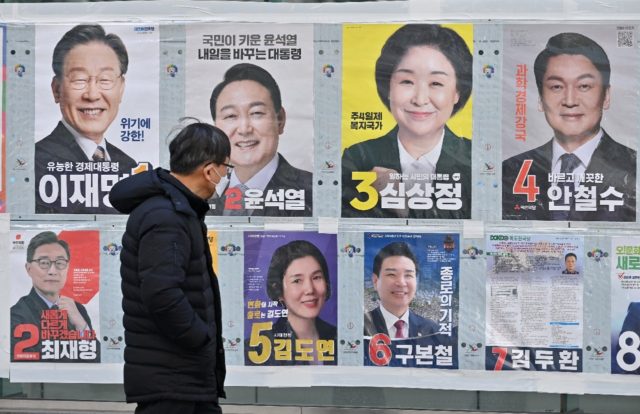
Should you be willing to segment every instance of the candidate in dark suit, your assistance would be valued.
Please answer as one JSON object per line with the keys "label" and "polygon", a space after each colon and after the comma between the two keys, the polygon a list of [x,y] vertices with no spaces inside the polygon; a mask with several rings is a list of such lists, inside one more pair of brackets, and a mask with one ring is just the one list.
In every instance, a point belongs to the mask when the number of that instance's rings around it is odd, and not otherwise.
{"label": "candidate in dark suit", "polygon": [[383,247],[374,258],[372,280],[375,289],[379,297],[380,305],[364,315],[364,336],[369,337],[382,332],[393,339],[404,339],[436,336],[439,332],[439,325],[435,322],[419,315],[408,309],[415,296],[417,285],[417,272],[418,264],[417,259],[408,244],[404,242],[393,242]]}
{"label": "candidate in dark suit", "polygon": [[[76,163],[107,161],[120,164],[117,171],[103,172],[119,177],[130,172],[137,165],[133,159],[107,141],[104,135],[117,115],[124,91],[128,60],[127,50],[119,37],[114,34],[107,34],[101,25],[79,25],[66,32],[54,49],[52,66],[54,74],[51,84],[54,100],[60,107],[62,119],[50,135],[35,144],[36,213],[116,213],[108,204],[107,195],[110,185],[103,185],[103,178],[96,183],[81,182],[79,195],[76,186],[78,182],[68,179],[68,175],[84,176],[87,171],[77,168]],[[98,187],[97,199],[87,203],[83,199],[92,197],[88,187]],[[53,163],[63,167],[64,171],[48,168],[47,163]],[[102,172],[91,171],[101,176]]]}
{"label": "candidate in dark suit", "polygon": [[[342,217],[381,217],[469,219],[471,211],[471,141],[454,135],[445,123],[466,104],[472,90],[472,56],[464,40],[454,30],[431,24],[409,24],[400,28],[386,40],[376,64],[375,73],[378,95],[395,119],[397,126],[385,136],[355,144],[344,151],[342,162]],[[391,183],[397,191],[401,183],[396,174],[402,174],[406,192],[418,185],[424,192],[430,183],[435,192],[421,197],[420,208],[408,205],[409,196],[403,197],[406,205],[382,206],[381,196],[376,203],[367,203]],[[359,172],[369,173],[372,183],[365,185],[363,180],[353,178],[352,174]],[[448,178],[432,179],[431,174],[446,174]]]}
{"label": "candidate in dark suit", "polygon": [[[25,268],[32,281],[33,286],[28,295],[22,297],[10,309],[11,339],[11,352],[13,357],[16,344],[23,339],[22,336],[15,337],[15,328],[22,324],[35,325],[39,331],[41,324],[41,315],[43,310],[54,309],[66,311],[69,330],[86,331],[92,329],[90,318],[84,306],[70,298],[59,295],[66,282],[70,256],[69,247],[66,241],[58,239],[56,233],[45,231],[33,237],[27,248],[27,259]],[[29,352],[39,352],[39,342],[34,346],[23,351]]]}
{"label": "candidate in dark suit", "polygon": [[[544,113],[547,121],[554,133],[552,140],[539,147],[505,160],[502,166],[502,191],[503,219],[601,221],[636,221],[636,151],[616,142],[601,128],[602,112],[610,107],[610,64],[606,53],[597,43],[583,35],[575,33],[561,33],[550,38],[545,49],[537,57],[534,64],[534,70],[539,96],[539,110]],[[562,189],[562,197],[554,202],[553,206],[560,206],[565,210],[551,209],[550,188],[554,198],[558,197],[557,188],[550,183],[549,174],[568,177],[556,185]],[[575,195],[580,193],[580,184],[589,189],[594,188],[596,192],[586,199],[598,199],[597,205],[586,206],[587,200],[582,197],[576,199]],[[526,160],[531,160],[530,171],[521,170]],[[583,176],[586,182],[580,182],[574,178]],[[521,189],[516,184],[519,174]],[[592,180],[597,174],[602,178]],[[609,202],[619,203],[610,207]],[[564,199],[566,194],[571,194],[570,198]]]}
{"label": "candidate in dark suit", "polygon": [[[234,166],[230,179],[229,188],[221,199],[214,199],[212,213],[218,215],[287,216],[312,216],[312,173],[292,166],[278,151],[279,137],[283,133],[286,120],[286,113],[282,103],[280,89],[271,74],[261,67],[248,63],[240,63],[226,70],[223,81],[213,89],[210,100],[210,111],[215,124],[227,134],[232,145],[231,162]],[[295,206],[288,205],[285,198],[278,196],[277,201],[284,204],[265,206],[263,202],[260,209],[245,205],[245,194],[247,190],[261,190],[263,200],[271,194],[285,193],[298,192],[304,199],[298,199]]]}
{"label": "candidate in dark suit", "polygon": [[[627,332],[635,333],[640,338],[640,302],[631,302],[628,307],[627,314],[624,319],[620,334]],[[630,365],[636,363],[636,358],[633,353],[627,352],[621,357],[625,363]],[[616,373],[640,374],[640,367],[632,371],[628,371],[621,369]],[[618,342],[614,347],[616,351],[613,355],[614,359],[620,352],[625,352],[621,349],[619,339]],[[627,343],[631,343],[631,341],[627,339]]]}
{"label": "candidate in dark suit", "polygon": [[[331,283],[328,265],[322,252],[311,242],[304,240],[294,240],[279,247],[274,252],[267,273],[266,290],[270,299],[279,302],[286,310],[286,316],[279,319],[273,324],[270,339],[278,339],[291,340],[291,359],[277,360],[273,345],[271,356],[262,364],[271,365],[337,365],[336,327],[320,318],[320,314],[326,302],[331,297]],[[296,341],[305,340],[312,343],[303,347],[307,349],[312,348],[309,361],[296,359]],[[256,352],[261,353],[265,351],[246,346],[247,354],[246,359],[248,364],[259,363],[250,355]],[[333,341],[332,354],[320,341]]]}

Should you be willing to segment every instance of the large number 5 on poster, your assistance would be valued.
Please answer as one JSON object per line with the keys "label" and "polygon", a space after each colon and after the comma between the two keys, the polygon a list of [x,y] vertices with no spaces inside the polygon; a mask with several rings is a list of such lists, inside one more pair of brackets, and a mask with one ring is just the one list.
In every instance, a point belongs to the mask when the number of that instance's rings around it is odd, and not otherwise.
{"label": "large number 5 on poster", "polygon": [[536,175],[528,175],[533,161],[529,159],[528,160],[524,160],[513,186],[513,194],[521,194],[527,196],[527,202],[535,202],[537,196],[540,192],[540,188],[536,184]]}
{"label": "large number 5 on poster", "polygon": [[248,356],[251,362],[258,364],[264,364],[270,357],[272,350],[272,345],[268,336],[262,334],[263,331],[272,331],[272,322],[263,322],[259,323],[253,323],[249,343],[251,349],[261,345],[262,353],[252,350],[248,352]]}
{"label": "large number 5 on poster", "polygon": [[356,209],[361,211],[370,210],[375,207],[378,202],[379,195],[375,188],[372,185],[375,181],[377,177],[376,173],[372,171],[354,171],[352,174],[352,179],[355,180],[362,181],[356,186],[356,190],[360,193],[364,193],[368,196],[366,201],[361,201],[355,198],[350,201],[350,205]]}

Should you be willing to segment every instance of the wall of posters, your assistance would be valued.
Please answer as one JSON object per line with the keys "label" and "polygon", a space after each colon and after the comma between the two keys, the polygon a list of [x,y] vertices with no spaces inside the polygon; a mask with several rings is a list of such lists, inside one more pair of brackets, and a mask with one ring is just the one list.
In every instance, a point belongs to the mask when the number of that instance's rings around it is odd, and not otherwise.
{"label": "wall of posters", "polygon": [[[109,204],[108,193],[111,187],[122,178],[157,165],[159,161],[158,88],[159,81],[157,67],[159,55],[158,26],[151,24],[110,24],[106,25],[40,25],[36,26],[35,87],[35,157],[33,163],[35,171],[35,212],[64,214],[83,213],[112,214],[117,212]],[[87,43],[78,39],[95,39]]]}
{"label": "wall of posters", "polygon": [[577,236],[517,235],[513,234],[488,234],[487,242],[486,321],[486,370],[569,371],[567,372],[582,372],[583,304],[583,273],[584,264],[583,241]]}
{"label": "wall of posters", "polygon": [[473,25],[369,25],[355,24],[343,26],[344,51],[343,58],[342,131],[342,217],[427,218],[462,219],[471,217],[471,110]]}
{"label": "wall of posters", "polygon": [[502,218],[506,220],[556,220],[636,222],[636,160],[638,125],[633,121],[638,103],[638,96],[627,92],[638,88],[638,55],[634,40],[637,30],[635,25],[556,25],[519,25],[504,26],[504,55],[502,109],[503,124],[502,137]]}
{"label": "wall of posters", "polygon": [[222,196],[211,200],[212,214],[239,216],[311,216],[313,212],[313,123],[314,106],[313,77],[313,25],[296,25],[195,24],[187,26],[186,91],[185,115],[208,122],[212,122],[229,136],[232,146],[230,163],[234,165],[228,188]]}

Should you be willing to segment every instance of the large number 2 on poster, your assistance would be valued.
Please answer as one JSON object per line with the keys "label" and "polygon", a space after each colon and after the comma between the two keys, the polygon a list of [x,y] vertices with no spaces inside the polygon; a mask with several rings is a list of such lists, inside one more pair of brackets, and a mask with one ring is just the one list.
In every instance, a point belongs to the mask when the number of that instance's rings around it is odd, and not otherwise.
{"label": "large number 2 on poster", "polygon": [[264,364],[270,357],[272,350],[272,345],[268,336],[262,334],[263,331],[272,331],[272,322],[263,322],[259,323],[253,323],[249,343],[250,348],[255,348],[261,345],[261,352],[260,353],[254,350],[248,351],[248,356],[251,362],[255,364]]}
{"label": "large number 2 on poster", "polygon": [[355,198],[350,201],[350,205],[356,209],[361,211],[370,210],[375,207],[378,202],[379,195],[375,188],[372,185],[375,181],[377,177],[376,173],[372,171],[354,171],[352,174],[352,180],[361,181],[356,187],[356,189],[359,193],[363,193],[367,195],[367,201],[361,201]]}
{"label": "large number 2 on poster", "polygon": [[38,344],[39,340],[39,334],[38,327],[32,324],[21,324],[15,327],[13,334],[15,338],[22,338],[26,332],[29,336],[29,337],[16,343],[13,352],[14,356],[14,360],[40,360],[40,355],[36,352],[25,352],[25,349],[32,347]]}
{"label": "large number 2 on poster", "polygon": [[513,194],[522,194],[527,196],[527,202],[535,202],[537,196],[540,192],[539,186],[536,186],[536,175],[528,175],[533,161],[531,160],[524,160],[513,186]]}

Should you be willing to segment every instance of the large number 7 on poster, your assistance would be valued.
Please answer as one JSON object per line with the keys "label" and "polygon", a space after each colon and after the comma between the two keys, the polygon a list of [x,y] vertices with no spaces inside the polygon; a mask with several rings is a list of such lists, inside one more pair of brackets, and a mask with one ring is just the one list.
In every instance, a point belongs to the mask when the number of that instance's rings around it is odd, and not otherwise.
{"label": "large number 7 on poster", "polygon": [[527,202],[535,202],[537,196],[540,192],[540,188],[536,184],[536,175],[527,175],[531,167],[533,160],[528,159],[524,160],[513,186],[513,194],[522,194],[527,195]]}

